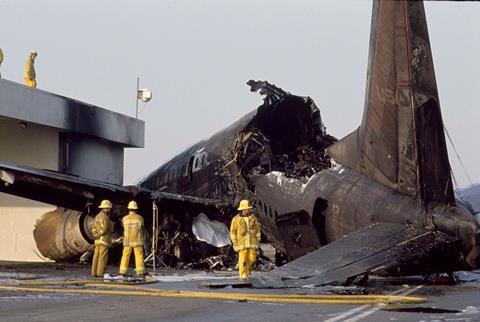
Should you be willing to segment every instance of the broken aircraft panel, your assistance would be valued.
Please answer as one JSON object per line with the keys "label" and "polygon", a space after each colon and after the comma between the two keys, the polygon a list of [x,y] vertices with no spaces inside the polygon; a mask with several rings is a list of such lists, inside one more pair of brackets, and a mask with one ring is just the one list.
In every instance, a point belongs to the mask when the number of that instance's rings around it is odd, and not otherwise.
{"label": "broken aircraft panel", "polygon": [[[284,265],[268,273],[263,277],[253,281],[253,286],[259,288],[270,288],[299,287],[310,285],[319,286],[336,282],[344,282],[352,277],[365,274],[370,274],[382,276],[405,276],[414,274],[420,270],[425,274],[443,272],[447,269],[453,270],[463,266],[454,258],[461,247],[454,239],[440,232],[429,231],[410,225],[387,223],[375,223],[367,226],[302,257]],[[451,261],[445,264],[445,257],[454,257]]]}

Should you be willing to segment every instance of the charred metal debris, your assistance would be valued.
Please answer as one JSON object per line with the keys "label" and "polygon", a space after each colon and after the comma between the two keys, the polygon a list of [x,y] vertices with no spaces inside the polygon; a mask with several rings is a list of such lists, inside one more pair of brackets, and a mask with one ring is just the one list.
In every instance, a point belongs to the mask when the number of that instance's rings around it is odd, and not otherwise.
{"label": "charred metal debris", "polygon": [[[337,140],[328,134],[320,116],[320,111],[311,98],[293,95],[265,81],[257,81],[249,80],[248,84],[252,92],[258,92],[264,96],[263,103],[257,110],[250,113],[227,128],[196,144],[162,166],[140,183],[142,187],[154,190],[212,199],[230,206],[203,211],[210,219],[219,221],[229,227],[231,219],[236,212],[235,207],[241,199],[247,198],[256,203],[255,179],[273,172],[280,172],[287,178],[294,178],[305,184],[313,174],[332,166],[325,150]],[[164,215],[164,226],[159,229],[161,235],[159,244],[162,264],[168,266],[182,265],[187,267],[198,266],[205,268],[228,267],[236,262],[231,258],[235,255],[228,246],[225,250],[200,241],[191,232],[192,220],[200,211],[193,206],[179,213],[176,208]],[[319,242],[310,220],[308,225],[299,225],[290,232],[285,229],[297,224],[297,217],[295,213],[288,218],[269,216],[259,203],[257,207],[258,214],[261,218],[264,241],[270,243],[276,248],[276,263],[297,257],[320,246]],[[299,246],[298,240],[303,239],[307,247]],[[279,239],[278,230],[285,232]],[[265,261],[262,266],[271,267]]]}
{"label": "charred metal debris", "polygon": [[328,134],[321,118],[319,109],[310,97],[301,97],[293,95],[265,81],[250,81],[246,83],[251,87],[251,92],[258,92],[264,96],[264,103],[258,109],[256,115],[239,134],[235,143],[233,159],[239,168],[239,173],[248,184],[250,189],[254,177],[274,171],[282,172],[288,177],[295,178],[305,182],[315,173],[330,166],[330,158],[325,154],[325,149],[337,140]]}

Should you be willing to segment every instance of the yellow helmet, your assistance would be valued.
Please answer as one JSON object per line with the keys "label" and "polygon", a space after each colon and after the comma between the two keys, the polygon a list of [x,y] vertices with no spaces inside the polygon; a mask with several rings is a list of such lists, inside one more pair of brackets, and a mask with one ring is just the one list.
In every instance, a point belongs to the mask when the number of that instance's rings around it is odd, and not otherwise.
{"label": "yellow helmet", "polygon": [[241,200],[239,206],[237,210],[240,211],[245,210],[252,209],[252,205],[251,207],[248,200]]}
{"label": "yellow helmet", "polygon": [[136,202],[134,201],[130,201],[127,208],[129,209],[127,210],[138,210],[138,207]]}
{"label": "yellow helmet", "polygon": [[112,208],[112,203],[108,200],[102,200],[102,201],[99,207],[97,208],[104,209],[108,209]]}

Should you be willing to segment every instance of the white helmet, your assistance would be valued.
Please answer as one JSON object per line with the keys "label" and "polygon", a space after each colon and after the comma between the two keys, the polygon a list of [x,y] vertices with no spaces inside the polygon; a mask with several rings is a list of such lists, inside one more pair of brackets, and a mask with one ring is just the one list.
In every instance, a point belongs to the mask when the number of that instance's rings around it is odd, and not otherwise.
{"label": "white helmet", "polygon": [[108,200],[102,200],[102,201],[99,207],[97,208],[104,209],[108,209],[112,208],[112,203]]}
{"label": "white helmet", "polygon": [[138,210],[138,207],[136,202],[134,201],[130,201],[127,208],[129,209],[127,210]]}

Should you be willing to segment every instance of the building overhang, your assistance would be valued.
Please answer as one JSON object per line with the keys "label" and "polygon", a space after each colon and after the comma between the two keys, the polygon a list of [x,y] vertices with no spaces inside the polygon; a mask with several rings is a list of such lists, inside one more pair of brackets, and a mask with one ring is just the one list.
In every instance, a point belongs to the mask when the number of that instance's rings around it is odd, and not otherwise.
{"label": "building overhang", "polygon": [[127,147],[144,147],[145,122],[141,120],[62,96],[38,89],[27,87],[21,84],[2,79],[0,79],[0,117],[4,117],[51,127],[62,130],[91,136]]}

